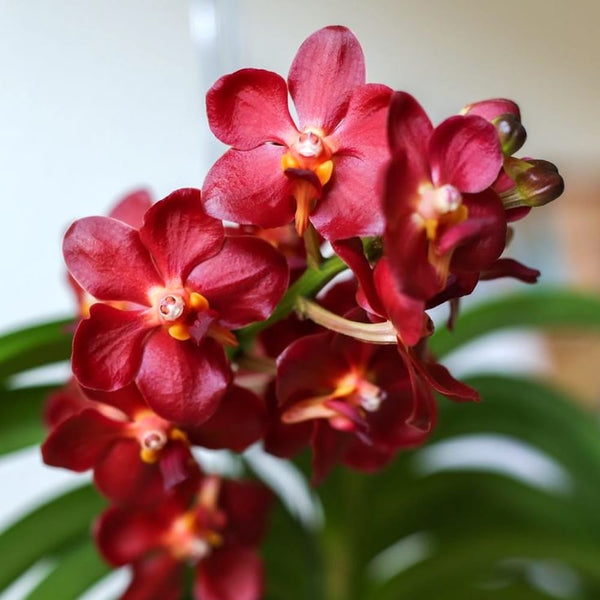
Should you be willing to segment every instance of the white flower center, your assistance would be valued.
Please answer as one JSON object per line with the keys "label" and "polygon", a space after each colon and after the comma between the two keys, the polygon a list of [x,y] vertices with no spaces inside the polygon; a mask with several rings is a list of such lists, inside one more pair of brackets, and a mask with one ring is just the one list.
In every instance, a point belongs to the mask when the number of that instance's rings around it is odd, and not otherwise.
{"label": "white flower center", "polygon": [[149,450],[156,451],[162,449],[166,445],[167,441],[167,437],[165,433],[159,430],[150,430],[152,431],[145,432],[141,441],[143,447]]}
{"label": "white flower center", "polygon": [[298,138],[298,140],[294,146],[297,153],[306,158],[314,158],[319,156],[323,150],[323,144],[320,137],[311,131],[308,131],[301,134]]}
{"label": "white flower center", "polygon": [[175,321],[182,315],[185,307],[185,303],[182,297],[178,295],[169,294],[161,299],[158,308],[160,314],[163,319],[167,321]]}

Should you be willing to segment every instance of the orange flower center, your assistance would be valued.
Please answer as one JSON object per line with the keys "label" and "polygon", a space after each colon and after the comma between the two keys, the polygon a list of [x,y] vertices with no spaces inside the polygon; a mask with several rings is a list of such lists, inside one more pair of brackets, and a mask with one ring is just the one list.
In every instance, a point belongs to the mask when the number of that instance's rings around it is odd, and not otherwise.
{"label": "orange flower center", "polygon": [[[308,129],[299,135],[297,140],[289,147],[287,152],[282,157],[282,170],[294,180],[293,193],[296,203],[295,223],[298,234],[302,236],[307,228],[309,216],[321,195],[321,189],[331,178],[333,171],[332,153],[323,139],[323,131]],[[315,178],[312,182],[309,177],[304,177],[297,173],[293,175],[293,171],[308,171],[313,173]]]}

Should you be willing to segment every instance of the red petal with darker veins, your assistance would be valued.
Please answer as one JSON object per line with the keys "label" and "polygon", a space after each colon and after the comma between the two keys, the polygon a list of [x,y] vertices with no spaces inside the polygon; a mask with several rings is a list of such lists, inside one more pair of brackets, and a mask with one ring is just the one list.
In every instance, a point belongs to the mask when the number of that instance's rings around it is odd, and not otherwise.
{"label": "red petal with darker veins", "polygon": [[65,235],[63,243],[63,253],[67,268],[78,284],[99,300],[112,301],[128,301],[148,306],[150,302],[148,296],[148,290],[154,286],[163,286],[164,284],[155,268],[149,253],[140,240],[138,231],[120,221],[107,217],[88,217],[74,222]]}
{"label": "red petal with darker veins", "polygon": [[502,166],[503,156],[497,132],[493,125],[481,117],[457,115],[446,119],[433,131],[429,143],[429,151],[432,179],[435,187],[450,183],[462,193],[477,193],[491,186],[497,177]]}
{"label": "red petal with darker veins", "polygon": [[44,424],[49,428],[53,428],[68,418],[80,412],[92,404],[84,394],[74,378],[71,378],[67,384],[51,393],[46,399],[43,410],[43,416]]}
{"label": "red petal with darker veins", "polygon": [[381,235],[385,226],[380,204],[380,195],[378,191],[378,168],[383,165],[383,160],[374,162],[366,156],[333,155],[334,166],[332,178],[325,187],[323,196],[310,216],[310,220],[319,233],[327,240],[331,241],[353,237]]}
{"label": "red petal with darker veins", "polygon": [[239,546],[220,548],[197,565],[194,589],[195,598],[199,600],[260,600],[263,593],[263,569],[261,560],[253,550]]}
{"label": "red petal with darker veins", "polygon": [[184,565],[174,560],[167,552],[152,555],[137,561],[133,566],[133,579],[126,590],[119,600],[180,600],[183,590]]}
{"label": "red petal with darker veins", "polygon": [[94,471],[94,481],[101,493],[113,502],[130,505],[146,505],[155,504],[163,498],[165,493],[165,487],[162,476],[157,464],[149,464],[142,461],[140,457],[140,445],[134,438],[118,440],[109,451],[97,465]]}
{"label": "red petal with darker veins", "polygon": [[75,376],[83,387],[113,391],[128,385],[135,376],[141,363],[144,340],[153,328],[148,322],[148,310],[122,311],[107,305],[97,304],[92,306],[90,318],[81,321],[75,333],[73,344],[72,369]]}
{"label": "red petal with darker veins", "polygon": [[87,408],[81,412],[63,421],[52,431],[42,446],[42,454],[44,462],[49,465],[61,467],[80,472],[90,469],[106,454],[113,443],[125,435],[127,423],[119,422],[106,417],[93,408]]}
{"label": "red petal with darker veins", "polygon": [[285,225],[293,220],[295,212],[295,203],[292,196],[293,183],[284,175],[281,164],[282,157],[288,148],[279,145],[267,144],[248,151],[228,150],[212,167],[204,180],[202,201],[206,212],[214,217],[229,220],[241,224],[251,224],[269,228]]}
{"label": "red petal with darker veins", "polygon": [[264,401],[256,394],[237,385],[232,385],[221,400],[215,413],[201,426],[188,431],[188,436],[191,442],[207,448],[218,449],[226,448],[240,453],[262,437],[265,429],[267,416]]}
{"label": "red petal with darker veins", "polygon": [[152,204],[152,198],[149,192],[143,188],[130,193],[121,199],[112,209],[109,213],[109,216],[125,223],[138,230],[142,226],[144,213],[149,209]]}
{"label": "red petal with darker veins", "polygon": [[393,154],[399,151],[406,152],[413,155],[422,173],[428,172],[428,166],[427,157],[429,140],[433,131],[433,126],[425,111],[414,97],[405,92],[394,92],[391,98],[388,121],[388,137],[389,145]]}
{"label": "red petal with darker veins", "polygon": [[[496,193],[489,189],[477,194],[464,196],[463,200],[468,209],[468,219],[463,223],[467,224],[471,222],[477,225],[471,231],[467,231],[459,246],[454,250],[450,267],[450,271],[479,271],[487,269],[497,260],[504,250],[506,243],[507,226],[505,214],[502,203]],[[445,234],[440,240],[440,245],[444,244]],[[450,230],[447,235],[453,235]],[[460,228],[462,223],[455,227]]]}
{"label": "red petal with darker veins", "polygon": [[286,290],[289,277],[287,263],[283,255],[270,244],[257,238],[241,236],[227,239],[219,254],[201,263],[190,273],[186,285],[196,290],[206,297],[212,309],[219,314],[219,324],[230,329],[236,329],[252,322],[266,319],[272,312]]}
{"label": "red petal with darker veins", "polygon": [[279,75],[269,71],[257,69],[243,69],[219,79],[209,90],[206,97],[207,116],[211,130],[219,140],[239,150],[249,150],[267,142],[273,142],[289,146],[298,134],[288,110],[288,93],[286,81]]}
{"label": "red petal with darker veins", "polygon": [[158,510],[149,510],[144,507],[134,506],[114,506],[103,512],[99,517],[94,526],[94,535],[98,549],[106,560],[113,566],[119,566],[137,561],[150,551],[160,548],[163,544],[163,538],[173,520],[179,513],[176,506],[172,503],[164,502]]}
{"label": "red petal with darker veins", "polygon": [[119,410],[132,419],[139,413],[149,409],[147,405],[135,383],[132,383],[118,390],[108,392],[86,388],[82,388],[85,395],[93,401],[109,405]]}
{"label": "red petal with darker veins", "polygon": [[428,319],[425,313],[425,304],[423,300],[416,299],[400,292],[393,278],[388,259],[384,257],[378,261],[374,271],[374,279],[376,288],[384,308],[384,314],[390,320],[403,343],[409,346],[415,345],[426,333]]}
{"label": "red petal with darker veins", "polygon": [[440,277],[428,259],[428,245],[424,227],[415,220],[416,207],[419,197],[418,188],[421,182],[422,173],[410,163],[409,155],[400,151],[392,160],[386,175],[384,199],[384,210],[386,218],[386,227],[384,239],[385,251],[392,272],[396,280],[397,287],[405,293],[420,299],[426,299],[440,291],[443,284]]}
{"label": "red petal with darker veins", "polygon": [[471,387],[455,379],[444,366],[435,362],[426,360],[422,361],[417,358],[414,354],[411,355],[413,363],[418,371],[431,386],[439,393],[455,401],[480,401],[479,393]]}
{"label": "red petal with darker veins", "polygon": [[301,130],[310,126],[323,129],[328,135],[344,117],[350,97],[356,87],[365,83],[365,68],[363,52],[357,39],[349,29],[339,26],[329,26],[321,29],[309,36],[301,45],[291,66],[288,77],[289,90],[297,110]]}
{"label": "red petal with darker veins", "polygon": [[332,243],[332,247],[336,253],[350,268],[358,280],[359,286],[359,298],[363,298],[364,302],[360,304],[366,311],[381,316],[385,314],[378,294],[375,289],[374,278],[373,271],[364,253],[362,243],[359,238],[352,238],[344,240],[339,240]]}
{"label": "red petal with darker veins", "polygon": [[167,284],[171,281],[183,282],[190,271],[196,264],[209,258],[218,252],[224,240],[224,230],[221,222],[207,215],[202,208],[200,190],[189,188],[176,191],[150,208],[144,217],[144,224],[139,232],[140,238],[153,257],[154,263],[162,274]]}
{"label": "red petal with darker veins", "polygon": [[205,339],[199,346],[189,341],[179,341],[173,338],[164,330],[160,329],[149,338],[145,346],[143,357],[137,380],[140,391],[153,411],[165,419],[186,427],[194,427],[204,422],[216,411],[219,401],[225,392],[230,381],[231,373],[222,347],[212,339]]}
{"label": "red petal with darker veins", "polygon": [[380,161],[389,158],[389,151],[387,141],[387,122],[388,112],[392,91],[389,87],[379,84],[365,84],[355,89],[351,96],[346,115],[341,123],[326,139],[326,143],[333,153],[351,154],[359,156],[372,161],[375,170]]}

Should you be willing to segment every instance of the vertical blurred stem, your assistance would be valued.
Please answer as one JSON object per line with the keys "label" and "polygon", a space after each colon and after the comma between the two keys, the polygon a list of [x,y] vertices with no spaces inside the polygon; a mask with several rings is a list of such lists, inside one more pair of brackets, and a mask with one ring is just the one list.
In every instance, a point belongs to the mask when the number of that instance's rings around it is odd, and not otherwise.
{"label": "vertical blurred stem", "polygon": [[339,486],[335,495],[336,502],[325,503],[326,524],[323,533],[323,545],[325,564],[326,600],[361,600],[360,580],[363,568],[360,550],[368,522],[364,521],[368,512],[365,503],[365,495],[369,481],[364,475],[355,473],[343,467],[339,473],[339,477],[325,483],[325,485]]}

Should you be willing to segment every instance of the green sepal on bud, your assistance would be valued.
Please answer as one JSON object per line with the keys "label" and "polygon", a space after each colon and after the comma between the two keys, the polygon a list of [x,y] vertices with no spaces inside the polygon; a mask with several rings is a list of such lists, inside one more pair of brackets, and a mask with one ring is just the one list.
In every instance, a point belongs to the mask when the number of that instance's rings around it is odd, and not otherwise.
{"label": "green sepal on bud", "polygon": [[559,197],[564,192],[564,181],[554,163],[541,159],[528,159],[526,160],[513,158],[505,160],[504,169],[514,183],[514,187],[500,194],[506,209],[522,206],[535,207],[545,205]]}

